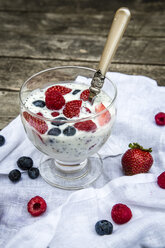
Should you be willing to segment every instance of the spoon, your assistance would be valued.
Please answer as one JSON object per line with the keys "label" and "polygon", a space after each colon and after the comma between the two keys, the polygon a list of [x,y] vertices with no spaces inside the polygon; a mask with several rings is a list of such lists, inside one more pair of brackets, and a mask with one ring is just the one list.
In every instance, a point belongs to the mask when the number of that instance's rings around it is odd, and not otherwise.
{"label": "spoon", "polygon": [[117,10],[114,17],[113,22],[110,29],[101,57],[99,64],[98,69],[94,75],[94,76],[91,82],[91,86],[89,88],[90,92],[89,96],[89,100],[92,104],[94,101],[95,96],[100,93],[101,88],[102,88],[104,83],[105,75],[108,69],[108,67],[112,60],[119,45],[121,39],[125,31],[131,16],[131,14],[128,8],[122,7]]}

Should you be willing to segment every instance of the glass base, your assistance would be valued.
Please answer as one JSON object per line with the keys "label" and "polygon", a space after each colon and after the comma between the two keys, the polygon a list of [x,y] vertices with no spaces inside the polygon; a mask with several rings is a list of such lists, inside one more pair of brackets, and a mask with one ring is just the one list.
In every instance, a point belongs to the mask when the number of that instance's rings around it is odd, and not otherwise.
{"label": "glass base", "polygon": [[51,158],[43,161],[41,160],[39,167],[40,173],[44,180],[51,185],[59,188],[66,189],[74,190],[75,189],[80,189],[88,187],[92,183],[101,175],[102,171],[102,161],[99,155],[97,153],[94,157],[90,157],[86,159],[86,160],[79,164],[73,164],[72,166],[69,164],[63,163],[60,161],[52,159]]}

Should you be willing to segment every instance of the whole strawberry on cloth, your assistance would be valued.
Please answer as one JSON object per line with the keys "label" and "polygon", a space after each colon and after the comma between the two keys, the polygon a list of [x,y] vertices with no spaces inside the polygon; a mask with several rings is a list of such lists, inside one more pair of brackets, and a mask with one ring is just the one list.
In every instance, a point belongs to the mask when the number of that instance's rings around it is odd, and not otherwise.
{"label": "whole strawberry on cloth", "polygon": [[123,170],[125,175],[134,175],[140,173],[147,173],[151,167],[153,163],[153,158],[151,154],[152,150],[151,148],[147,149],[145,149],[137,143],[132,143],[134,144],[129,144],[129,147],[132,149],[127,150],[122,157],[121,161]]}

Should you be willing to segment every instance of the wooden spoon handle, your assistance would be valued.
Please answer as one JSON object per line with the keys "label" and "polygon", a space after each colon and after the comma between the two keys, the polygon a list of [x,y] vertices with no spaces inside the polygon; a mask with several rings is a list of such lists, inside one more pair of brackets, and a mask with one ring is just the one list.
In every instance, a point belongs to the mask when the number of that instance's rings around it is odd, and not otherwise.
{"label": "wooden spoon handle", "polygon": [[104,77],[108,69],[109,64],[110,64],[117,49],[120,41],[123,35],[131,16],[131,14],[128,8],[123,7],[119,9],[118,9],[114,17],[113,22],[110,29],[106,43],[100,60],[99,67],[100,71]]}

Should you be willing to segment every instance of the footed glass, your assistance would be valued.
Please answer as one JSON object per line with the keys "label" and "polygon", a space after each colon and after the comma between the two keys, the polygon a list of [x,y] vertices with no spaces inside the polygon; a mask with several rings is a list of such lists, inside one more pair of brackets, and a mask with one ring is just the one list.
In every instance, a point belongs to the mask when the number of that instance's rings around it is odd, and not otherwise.
{"label": "footed glass", "polygon": [[[80,94],[89,87],[95,70],[86,67],[70,66],[62,66],[48,69],[38,73],[29,78],[22,86],[20,92],[20,109],[22,122],[28,137],[35,147],[43,153],[39,166],[41,176],[50,184],[57,187],[65,189],[78,189],[87,187],[99,177],[102,171],[102,161],[97,152],[105,143],[109,137],[114,123],[116,114],[115,101],[117,93],[116,87],[111,80],[106,76],[104,85],[100,94],[96,98],[93,105]],[[60,110],[55,110],[49,109],[45,105],[45,92],[48,87],[62,85],[70,89],[69,93],[62,95],[65,99],[65,103]],[[80,113],[75,116],[70,117],[65,109],[67,103],[74,100],[81,101]],[[38,105],[33,102],[40,100],[43,103]],[[74,112],[74,108],[68,110]]]}

